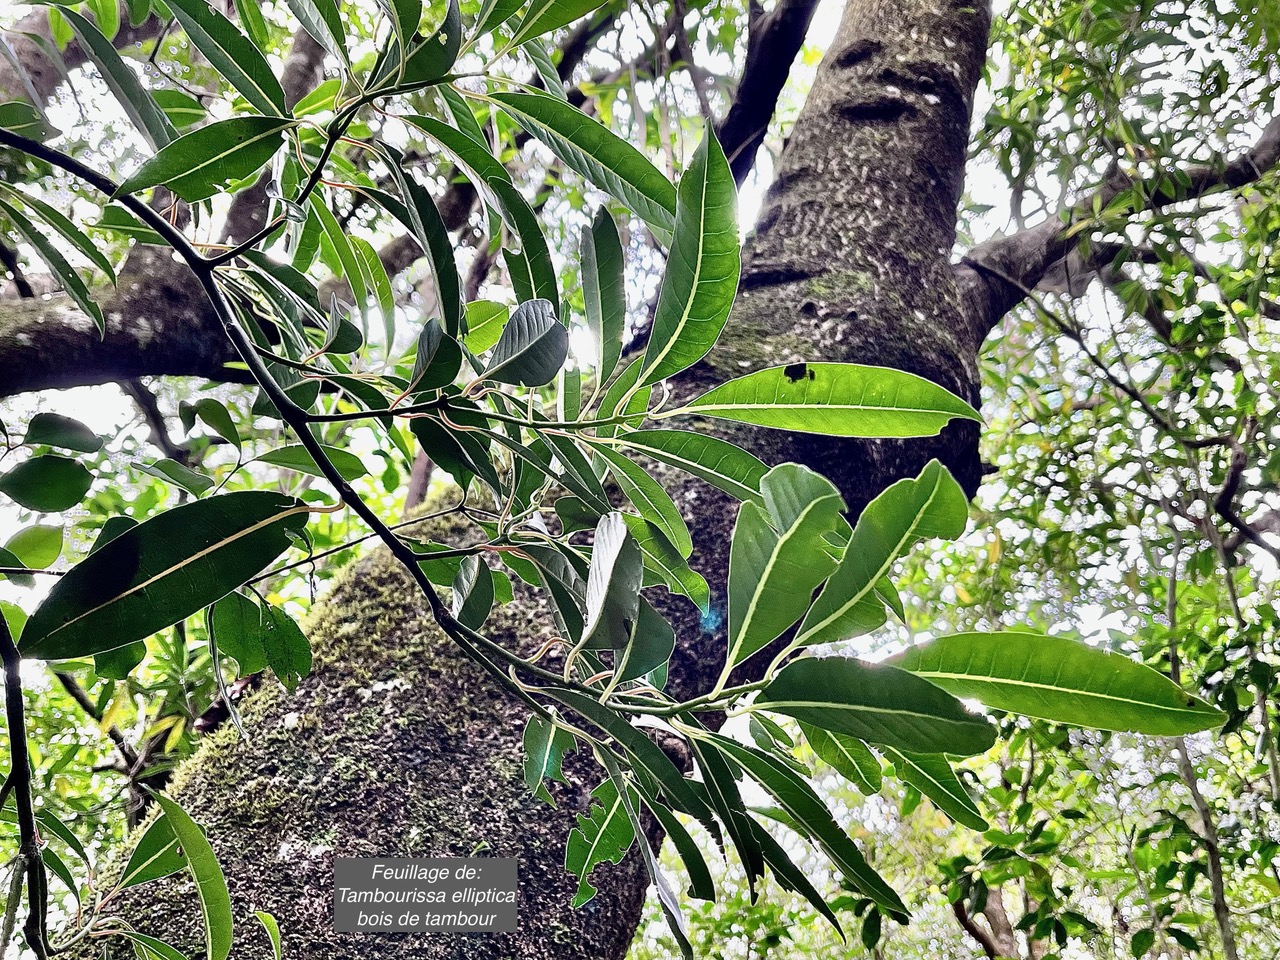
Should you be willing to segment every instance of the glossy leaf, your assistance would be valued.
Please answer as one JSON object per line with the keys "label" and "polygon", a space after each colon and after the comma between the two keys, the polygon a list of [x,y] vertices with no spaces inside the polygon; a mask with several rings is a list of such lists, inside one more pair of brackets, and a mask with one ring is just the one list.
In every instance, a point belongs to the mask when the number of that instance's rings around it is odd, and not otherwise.
{"label": "glossy leaf", "polygon": [[47,413],[36,413],[29,423],[23,442],[27,446],[42,445],[85,453],[96,453],[102,446],[102,439],[80,421],[59,414]]}
{"label": "glossy leaf", "polygon": [[674,466],[718,488],[740,500],[759,499],[761,481],[768,471],[768,466],[752,454],[733,444],[712,435],[678,430],[639,430],[619,434],[619,442],[664,463]]}
{"label": "glossy leaf", "polygon": [[719,143],[709,127],[679,185],[674,237],[643,362],[642,384],[651,384],[669,377],[693,365],[710,351],[723,329],[736,295],[740,269],[740,252],[736,213],[736,191],[733,176]]}
{"label": "glossy leaf", "polygon": [[710,603],[710,591],[705,578],[691,568],[688,562],[661,529],[647,519],[624,513],[623,518],[642,552],[647,573],[646,585],[662,584],[672,592],[686,596],[696,604],[704,614],[708,611]]}
{"label": "glossy leaf", "polygon": [[287,116],[283,89],[261,51],[224,15],[204,0],[172,0],[168,5],[192,43],[250,104],[264,115]]}
{"label": "glossy leaf", "polygon": [[110,261],[82,231],[65,215],[49,204],[7,184],[0,183],[0,188],[8,191],[45,223],[51,226],[108,277],[113,284],[116,282],[116,275]]}
{"label": "glossy leaf", "polygon": [[909,752],[968,756],[986,751],[995,742],[995,728],[984,718],[967,711],[959,701],[921,678],[893,666],[868,664],[845,657],[805,657],[786,664],[756,697],[755,707],[780,713],[823,729]]}
{"label": "glossy leaf", "polygon": [[798,363],[766,368],[723,383],[666,416],[688,413],[748,423],[778,429],[835,436],[876,438],[926,436],[937,434],[953,418],[981,421],[979,415],[967,403],[931,381],[899,370],[845,363]]}
{"label": "glossy leaf", "polygon": [[534,796],[555,808],[555,801],[543,781],[549,779],[567,783],[562,770],[563,756],[577,745],[573,735],[542,717],[535,714],[529,717],[523,734],[524,760],[524,779]]}
{"label": "glossy leaf", "polygon": [[161,806],[187,861],[198,892],[205,926],[205,951],[207,960],[227,960],[231,950],[233,925],[230,897],[220,865],[204,833],[178,804],[163,794],[155,794],[155,800]]}
{"label": "glossy leaf", "polygon": [[515,47],[530,39],[572,23],[601,6],[606,0],[533,0],[508,46]]}
{"label": "glossy leaf", "polygon": [[117,886],[122,889],[167,876],[186,868],[187,859],[175,834],[170,820],[164,815],[153,819],[133,848]]}
{"label": "glossy leaf", "polygon": [[494,583],[492,571],[479,555],[470,555],[463,560],[459,572],[452,585],[452,601],[451,612],[458,621],[470,629],[477,630],[483,625],[491,610],[494,602]]}
{"label": "glossy leaf", "polygon": [[1225,715],[1148,666],[1065,637],[1012,631],[995,633],[970,633],[947,636],[910,649],[895,659],[897,665],[959,697],[975,699],[996,709],[1087,728],[1135,732],[1161,736],[1175,736],[1211,729],[1225,722]]}
{"label": "glossy leaf", "polygon": [[643,563],[639,547],[629,533],[621,514],[613,512],[602,517],[596,528],[590,569],[585,595],[587,612],[583,643],[589,649],[609,649],[620,652],[626,648],[639,613],[639,594],[643,577]]}
{"label": "glossy leaf", "polygon": [[345,41],[346,29],[343,24],[335,0],[287,0],[288,5],[308,34],[330,54],[344,62],[349,62]]}
{"label": "glossy leaf", "polygon": [[24,655],[48,659],[68,659],[104,651],[144,638],[208,606],[256,575],[293,543],[290,533],[300,531],[306,524],[306,509],[293,499],[269,492],[247,491],[223,495],[175,507],[123,532],[76,565],[54,587],[27,624],[20,646]]}
{"label": "glossy leaf", "polygon": [[905,754],[889,748],[885,748],[886,757],[893,763],[898,778],[918,790],[954,821],[975,830],[985,831],[990,827],[973,799],[955,773],[947,759],[940,755]]}
{"label": "glossy leaf", "polygon": [[616,683],[623,683],[645,677],[667,663],[674,649],[676,639],[674,629],[646,598],[641,595],[636,617],[625,650],[615,659],[614,670]]}
{"label": "glossy leaf", "polygon": [[620,358],[626,322],[626,299],[623,249],[613,217],[604,206],[597,211],[590,227],[583,230],[581,249],[581,274],[587,324],[595,342],[597,352],[596,374],[598,383],[608,382]]}
{"label": "glossy leaf", "polygon": [[870,796],[879,792],[882,784],[882,774],[879,760],[867,745],[857,738],[843,734],[833,733],[803,721],[800,725],[806,740],[819,758],[831,766],[865,795]]}
{"label": "glossy leaf", "polygon": [[692,551],[692,540],[687,526],[676,505],[663,486],[642,468],[623,455],[604,446],[595,446],[594,453],[605,461],[623,493],[640,514],[660,529],[676,548],[683,558],[688,558]]}

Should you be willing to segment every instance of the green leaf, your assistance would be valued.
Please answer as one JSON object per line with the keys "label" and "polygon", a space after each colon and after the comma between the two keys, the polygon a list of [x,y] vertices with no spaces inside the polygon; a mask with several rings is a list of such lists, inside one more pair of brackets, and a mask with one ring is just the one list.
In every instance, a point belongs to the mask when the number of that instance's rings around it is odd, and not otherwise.
{"label": "green leaf", "polygon": [[[257,461],[323,478],[324,474],[308,450],[300,444],[292,444],[272,450],[256,458]],[[366,475],[368,471],[363,462],[358,456],[341,448],[322,445],[322,451],[331,464],[336,468],[343,478],[349,482]]]}
{"label": "green leaf", "polygon": [[93,474],[77,461],[54,455],[41,455],[24,461],[0,477],[0,492],[28,510],[43,513],[66,511],[81,502],[93,482]]}
{"label": "green leaf", "polygon": [[529,58],[548,94],[566,103],[568,98],[558,72],[545,47],[539,41],[530,41],[523,44],[521,48]]}
{"label": "green leaf", "polygon": [[13,535],[5,544],[4,548],[20,561],[19,565],[34,569],[48,569],[58,558],[63,550],[64,534],[62,526],[41,525],[37,524],[23,528]]}
{"label": "green leaf", "polygon": [[516,14],[523,4],[523,0],[484,0],[477,18],[473,40],[496,29]]}
{"label": "green leaf", "polygon": [[167,246],[167,241],[158,233],[151,228],[146,226],[125,208],[111,204],[105,208],[98,222],[89,226],[90,230],[118,235],[133,239],[142,244],[158,246]]}
{"label": "green leaf", "polygon": [[885,748],[886,757],[893,763],[899,779],[912,786],[931,799],[935,805],[954,821],[972,829],[985,832],[990,826],[945,757],[940,755],[905,754],[889,748]]}
{"label": "green leaf", "polygon": [[[99,74],[115,98],[116,102],[154,151],[166,146],[178,136],[171,121],[140,81],[136,72],[124,63],[111,41],[96,27],[73,9],[63,8],[60,13],[69,22],[79,39],[81,47],[97,67]],[[115,10],[116,5],[113,1],[109,6]]]}
{"label": "green leaf", "polygon": [[105,323],[100,306],[95,301],[87,285],[50,239],[45,231],[38,228],[19,209],[0,199],[0,210],[10,221],[19,234],[34,248],[70,297],[92,319],[101,337],[105,330]]}
{"label": "green leaf", "polygon": [[150,464],[138,464],[138,469],[147,474],[173,483],[196,496],[200,496],[212,489],[215,485],[212,479],[174,460],[166,458]]}
{"label": "green leaf", "polygon": [[594,789],[591,795],[595,802],[589,808],[587,815],[578,814],[576,827],[571,831],[566,848],[566,869],[580,880],[572,905],[576,910],[591,900],[597,892],[588,879],[591,872],[598,864],[605,862],[620,863],[634,840],[635,834],[622,797],[611,777]]}
{"label": "green leaf", "polygon": [[125,680],[139,664],[145,659],[147,652],[146,644],[140,640],[133,643],[94,655],[94,672],[101,678],[113,680]]}
{"label": "green leaf", "polygon": [[894,916],[905,919],[908,911],[898,896],[867,862],[854,842],[837,824],[826,806],[805,780],[777,758],[717,734],[703,734],[717,747],[748,771],[751,775],[778,803],[799,828],[823,850],[851,884]]}
{"label": "green leaf", "polygon": [[134,944],[135,956],[140,960],[188,960],[185,956],[166,942],[130,929],[113,928],[111,934],[126,938]]}
{"label": "green leaf", "polygon": [[398,32],[405,37],[412,37],[417,30],[421,22],[423,13],[423,0],[391,0],[391,4],[396,21]]}
{"label": "green leaf", "polygon": [[576,742],[572,734],[535,714],[530,716],[523,735],[524,759],[524,779],[535,797],[555,807],[554,799],[543,782],[547,779],[567,782],[562,770],[563,755],[575,748]]}
{"label": "green leaf", "polygon": [[437,319],[431,318],[424,324],[417,341],[414,366],[406,393],[437,389],[451,384],[457,376],[462,366],[463,354],[456,340],[447,335]]}
{"label": "green leaf", "polygon": [[813,591],[833,570],[836,562],[826,551],[815,548],[839,523],[844,504],[838,490],[827,479],[798,464],[784,464],[770,470],[761,480],[763,504],[752,499],[741,504],[731,543],[728,580],[729,648],[726,659],[726,673],[777,638],[806,612]]}
{"label": "green leaf", "polygon": [[30,421],[23,443],[28,446],[45,445],[85,453],[96,453],[102,446],[102,439],[84,424],[77,420],[54,413],[37,413]]}
{"label": "green leaf", "polygon": [[660,529],[672,543],[683,558],[688,558],[692,551],[692,540],[686,524],[674,502],[663,486],[643,469],[626,457],[602,445],[596,445],[594,449],[595,454],[605,461],[623,493],[640,514]]}
{"label": "green leaf", "polygon": [[641,596],[637,615],[624,651],[616,659],[614,665],[615,683],[623,683],[649,675],[668,661],[675,647],[675,633],[673,628],[645,597]]}
{"label": "green leaf", "polygon": [[238,665],[240,676],[248,676],[266,669],[268,663],[264,640],[263,613],[258,603],[240,593],[231,593],[216,602],[212,607],[211,634],[220,654],[234,659]]}
{"label": "green leaf", "polygon": [[583,231],[581,249],[581,274],[587,324],[595,342],[597,383],[606,383],[616,368],[620,358],[626,323],[626,308],[624,255],[616,224],[608,210],[602,206],[596,213],[591,226]]}
{"label": "green leaf", "polygon": [[550,301],[538,299],[519,304],[504,328],[482,377],[502,383],[527,386],[544,386],[554,379],[566,360],[568,351],[568,330],[556,317],[554,305]]}
{"label": "green leaf", "polygon": [[46,659],[69,659],[105,651],[146,637],[203,609],[255,576],[292,544],[291,535],[306,525],[307,509],[294,499],[263,491],[244,491],[192,502],[163,512],[122,533],[80,562],[59,580],[28,623],[20,645],[24,655]]}
{"label": "green leaf", "polygon": [[462,38],[462,20],[457,0],[448,0],[443,21],[436,31],[409,49],[405,59],[403,74],[399,88],[408,89],[436,82],[447,74],[454,64],[460,50]]}
{"label": "green leaf", "polygon": [[879,792],[882,785],[882,775],[879,761],[869,747],[859,739],[843,734],[833,733],[803,721],[800,725],[807,741],[817,756],[832,767],[866,796],[872,796]]}
{"label": "green leaf", "polygon": [[54,229],[100,269],[104,272],[114,285],[116,276],[110,261],[78,227],[61,212],[44,201],[29,195],[8,184],[0,183],[0,187],[6,189],[23,204]]}
{"label": "green leaf", "polygon": [[1158,736],[1176,736],[1219,727],[1226,719],[1225,715],[1145,665],[1065,637],[1010,631],[1006,632],[953,634],[913,648],[893,659],[898,666],[959,697],[975,699],[995,709],[1086,728],[1135,732]]}
{"label": "green leaf", "polygon": [[1146,955],[1154,944],[1156,936],[1154,930],[1146,927],[1135,932],[1132,937],[1130,944],[1130,949],[1131,955],[1135,958],[1140,958]]}
{"label": "green leaf", "polygon": [[287,0],[288,5],[307,33],[329,53],[345,63],[350,63],[345,44],[346,29],[342,22],[337,5],[333,0]]}
{"label": "green leaf", "polygon": [[264,928],[272,945],[273,955],[273,960],[282,960],[283,954],[281,935],[278,923],[273,915],[267,912],[259,910],[254,912],[254,916],[258,919]]}
{"label": "green leaf", "polygon": [[611,512],[601,518],[596,528],[585,598],[587,615],[583,643],[587,649],[609,649],[621,653],[628,645],[633,627],[639,615],[639,594],[643,577],[643,564],[640,549],[629,533],[622,514]]}
{"label": "green leaf", "polygon": [[501,205],[489,185],[490,179],[510,180],[509,174],[484,144],[478,142],[467,134],[436,118],[423,116],[404,116],[402,120],[419,128],[441,146],[449,157],[468,177],[490,206],[499,210]]}
{"label": "green leaf", "polygon": [[227,407],[219,401],[210,397],[204,397],[188,407],[180,403],[180,416],[185,408],[190,408],[192,418],[197,418],[204,423],[220,437],[234,446],[237,450],[241,450],[241,439],[234,421]]}
{"label": "green leaf", "polygon": [[721,334],[736,295],[740,269],[740,252],[736,213],[736,190],[732,172],[710,126],[690,165],[680,180],[674,237],[660,291],[644,362],[643,384],[652,384],[687,369],[707,354]]}
{"label": "green leaf", "polygon": [[366,322],[368,318],[368,293],[360,260],[352,247],[349,239],[321,195],[317,192],[310,197],[310,206],[320,223],[325,236],[329,241],[340,262],[343,274],[351,288],[352,297]]}
{"label": "green leaf", "polygon": [[606,0],[533,0],[517,29],[514,36],[507,46],[513,48],[532,38],[570,24],[603,5]]}
{"label": "green leaf", "polygon": [[123,889],[167,876],[186,868],[188,861],[175,834],[170,820],[162,815],[153,820],[140,837],[130,855],[116,888]]}
{"label": "green leaf", "polygon": [[787,715],[825,730],[915,753],[945,753],[967,757],[988,750],[995,742],[995,729],[986,719],[968,712],[958,700],[921,678],[893,666],[868,664],[844,657],[805,657],[786,664],[757,696],[753,707]]}
{"label": "green leaf", "polygon": [[154,798],[163,810],[188,862],[199,895],[205,927],[205,949],[207,960],[227,960],[231,950],[233,925],[230,899],[225,879],[216,857],[204,833],[178,804],[163,794],[156,793]]}
{"label": "green leaf", "polygon": [[619,434],[617,441],[662,462],[679,468],[740,500],[759,500],[760,485],[769,468],[764,462],[736,445],[711,435],[678,430],[640,430]]}
{"label": "green leaf", "polygon": [[479,555],[470,555],[463,560],[458,574],[453,583],[452,612],[454,617],[467,628],[477,630],[483,625],[492,608],[494,600],[494,583],[491,569]]}
{"label": "green leaf", "polygon": [[953,417],[981,422],[979,414],[964,401],[927,379],[890,368],[841,363],[798,363],[766,368],[723,383],[689,403],[662,415],[696,414],[785,430],[834,436],[880,438],[936,435]]}
{"label": "green leaf", "polygon": [[[736,767],[732,767],[721,750],[692,736],[688,742],[704,786],[708,802],[725,827],[737,853],[748,883],[750,896],[753,902],[756,896],[755,881],[764,874],[764,859],[738,786]],[[694,719],[686,717],[685,721],[698,730],[706,729]]]}
{"label": "green leaf", "polygon": [[783,888],[801,895],[831,923],[843,940],[844,932],[835,914],[825,898],[813,885],[804,871],[797,867],[780,843],[762,825],[750,819],[750,827],[761,849],[765,862]]}
{"label": "green leaf", "polygon": [[532,135],[546,144],[559,159],[593,185],[614,197],[653,228],[655,234],[663,242],[668,242],[675,227],[677,204],[676,190],[663,174],[637,149],[581,110],[556,97],[534,93],[496,93],[492,97]]}
{"label": "green leaf", "polygon": [[936,460],[928,463],[917,478],[899,480],[879,495],[863,510],[841,561],[805,617],[794,642],[795,646],[839,641],[857,636],[881,626],[885,621],[884,604],[876,592],[878,583],[887,575],[894,561],[915,543],[930,536],[954,539],[962,533],[967,519],[967,497],[949,472]]}
{"label": "green leaf", "polygon": [[234,4],[238,17],[248,36],[256,46],[263,50],[268,49],[271,43],[271,37],[259,4],[256,0],[234,0]]}
{"label": "green leaf", "polygon": [[243,116],[216,122],[197,129],[173,141],[144,163],[118,187],[113,197],[128,195],[150,187],[165,186],[191,204],[214,196],[228,181],[244,179],[269,162],[281,146],[284,130],[294,125],[294,121],[271,117]]}
{"label": "green leaf", "polygon": [[[498,200],[504,221],[513,229],[519,240],[520,250],[518,256],[508,246],[502,251],[511,265],[513,257],[524,265],[516,268],[521,272],[511,278],[520,300],[543,299],[555,305],[560,300],[555,270],[546,240],[536,216],[528,202],[505,176],[490,178],[488,186]],[[527,282],[528,292],[521,293],[521,281]]]}
{"label": "green leaf", "polygon": [[310,644],[305,635],[292,618],[279,608],[269,606],[264,610],[262,622],[262,642],[268,664],[289,693],[294,692],[300,680],[309,674],[312,663],[312,654]]}
{"label": "green leaf", "polygon": [[0,102],[0,128],[28,138],[42,142],[53,138],[58,133],[36,107],[29,103],[18,101]]}
{"label": "green leaf", "polygon": [[465,311],[467,332],[462,341],[473,354],[481,354],[492,348],[500,339],[502,332],[510,318],[510,311],[506,306],[492,301],[478,300],[467,304]]}
{"label": "green leaf", "polygon": [[261,113],[281,117],[287,116],[283,89],[261,51],[224,15],[204,0],[171,0],[168,5],[192,43],[249,103]]}
{"label": "green leaf", "polygon": [[150,94],[176,129],[184,129],[205,121],[207,113],[197,99],[179,90],[173,89],[152,90]]}
{"label": "green leaf", "polygon": [[705,578],[689,566],[688,562],[662,530],[646,518],[624,513],[623,519],[640,548],[644,558],[644,568],[654,579],[646,578],[646,585],[662,584],[672,592],[686,596],[695,603],[704,614],[709,610],[710,592]]}
{"label": "green leaf", "polygon": [[[108,41],[116,39],[120,26],[120,9],[118,0],[88,0],[87,7],[92,11],[100,29]],[[64,8],[60,11],[64,19],[68,19],[69,10]]]}
{"label": "green leaf", "polygon": [[638,780],[635,787],[646,805],[661,825],[665,834],[675,847],[690,879],[689,896],[711,902],[716,899],[714,882],[700,848],[667,803],[659,799],[643,782]]}

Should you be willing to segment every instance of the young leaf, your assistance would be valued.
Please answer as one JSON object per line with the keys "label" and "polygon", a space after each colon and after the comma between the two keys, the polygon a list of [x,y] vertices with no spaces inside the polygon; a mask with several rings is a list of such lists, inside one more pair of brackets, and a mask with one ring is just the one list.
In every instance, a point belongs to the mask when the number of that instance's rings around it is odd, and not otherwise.
{"label": "young leaf", "polygon": [[86,656],[140,640],[208,606],[255,576],[292,544],[291,532],[299,531],[306,525],[307,511],[297,500],[265,491],[243,491],[197,501],[165,511],[122,533],[80,562],[58,581],[25,627],[21,645],[23,655],[47,659],[64,659]]}
{"label": "young leaf", "polygon": [[753,706],[790,716],[829,731],[914,753],[946,753],[965,757],[988,750],[995,742],[995,729],[985,718],[968,712],[959,701],[923,679],[894,666],[872,665],[844,657],[806,657],[786,664],[757,696]]}
{"label": "young leaf", "polygon": [[41,455],[24,461],[0,477],[0,492],[28,510],[43,513],[51,513],[67,510],[81,502],[93,482],[93,474],[77,461],[54,455]]}
{"label": "young leaf", "polygon": [[287,116],[283,89],[261,51],[224,15],[204,0],[172,0],[168,6],[193,44],[250,104],[262,113],[279,117]]}
{"label": "young leaf", "polygon": [[267,163],[279,149],[284,130],[294,125],[294,121],[271,117],[243,116],[216,122],[197,129],[173,141],[144,163],[118,187],[115,196],[125,196],[150,187],[165,186],[190,203],[211,198],[230,180],[244,179]]}
{"label": "young leaf", "polygon": [[832,572],[836,562],[827,552],[814,547],[837,526],[844,504],[837,489],[828,480],[798,464],[784,464],[770,470],[761,481],[763,504],[752,499],[742,504],[732,538],[728,578],[729,648],[726,659],[726,673],[774,640],[805,613],[813,591]]}
{"label": "young leaf", "polygon": [[891,748],[884,748],[886,756],[894,765],[898,778],[918,790],[954,821],[979,831],[986,831],[990,826],[945,757],[941,755],[904,754]]}
{"label": "young leaf", "polygon": [[527,386],[541,386],[553,380],[565,362],[568,351],[568,329],[556,318],[554,305],[546,300],[531,300],[520,304],[513,313],[494,349],[483,377],[497,382]]}
{"label": "young leaf", "polygon": [[879,438],[936,435],[953,417],[981,422],[980,416],[969,404],[929,380],[896,369],[843,363],[799,363],[762,369],[719,385],[680,408],[663,415],[696,414],[778,429],[835,436]]}
{"label": "young leaf", "polygon": [[207,960],[227,960],[231,950],[233,925],[230,898],[225,879],[215,854],[202,830],[177,803],[165,795],[158,793],[154,797],[164,812],[188,862],[199,895],[205,926],[205,949]]}
{"label": "young leaf", "polygon": [[601,518],[596,528],[586,592],[586,624],[582,643],[589,649],[610,649],[620,653],[626,648],[639,613],[639,594],[643,577],[643,564],[639,547],[630,535],[620,512],[611,512]]}
{"label": "young leaf", "polygon": [[282,960],[283,954],[281,935],[278,923],[273,915],[267,912],[259,910],[254,912],[254,916],[258,919],[264,928],[272,945],[273,955],[273,960]]}
{"label": "young leaf", "polygon": [[770,468],[752,454],[733,444],[711,435],[679,430],[640,430],[619,434],[618,441],[655,459],[676,467],[722,490],[740,500],[760,499],[760,483]]}
{"label": "young leaf", "polygon": [[841,561],[805,617],[794,642],[795,646],[845,640],[881,626],[885,620],[884,605],[876,593],[877,584],[888,572],[894,561],[919,539],[936,536],[952,540],[962,534],[967,517],[967,498],[950,473],[937,460],[929,462],[917,478],[900,480],[881,493],[863,510]]}
{"label": "young leaf", "polygon": [[720,336],[735,298],[740,270],[740,252],[736,214],[736,189],[731,170],[710,126],[680,182],[673,243],[661,287],[645,357],[641,384],[652,384],[682,371],[704,357]]}
{"label": "young leaf", "polygon": [[497,93],[492,97],[532,135],[545,143],[560,160],[595,186],[614,197],[653,228],[655,235],[664,243],[670,240],[674,227],[677,205],[676,190],[662,173],[637,149],[581,110],[556,97],[535,93]]}
{"label": "young leaf", "polygon": [[510,311],[506,306],[492,301],[479,300],[467,304],[465,312],[467,332],[462,341],[473,354],[481,354],[492,348],[500,339],[502,332],[510,318]]}
{"label": "young leaf", "polygon": [[595,802],[590,807],[587,815],[578,814],[576,827],[571,831],[566,848],[566,869],[581,881],[572,903],[575,909],[584,905],[594,897],[597,891],[587,879],[594,867],[603,862],[620,863],[636,837],[622,797],[611,777],[602,783],[591,793]]}
{"label": "young leaf", "polygon": [[626,321],[626,301],[623,251],[615,222],[606,208],[602,206],[597,212],[590,227],[583,231],[581,249],[581,276],[587,323],[597,348],[596,374],[598,383],[606,383],[616,368],[621,354]]}
{"label": "young leaf", "polygon": [[947,636],[907,650],[892,662],[958,697],[975,699],[995,709],[1086,728],[1135,732],[1158,736],[1177,736],[1221,726],[1226,715],[1185,691],[1151,667],[1065,637],[1010,631],[995,633],[970,633]]}
{"label": "young leaf", "polygon": [[535,796],[555,808],[555,802],[543,781],[548,779],[566,782],[562,769],[563,756],[576,747],[575,737],[567,731],[534,714],[530,716],[523,735],[524,759],[524,780]]}

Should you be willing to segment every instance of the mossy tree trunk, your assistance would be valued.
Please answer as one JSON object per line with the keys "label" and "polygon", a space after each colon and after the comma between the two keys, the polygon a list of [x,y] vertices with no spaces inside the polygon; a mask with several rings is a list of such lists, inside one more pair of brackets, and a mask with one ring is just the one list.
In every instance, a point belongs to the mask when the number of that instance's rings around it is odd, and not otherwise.
{"label": "mossy tree trunk", "polygon": [[[633,936],[648,883],[637,857],[596,873],[600,894],[580,911],[568,906],[576,883],[562,869],[565,839],[601,773],[583,756],[571,764],[554,810],[531,799],[522,781],[520,741],[526,710],[497,689],[434,628],[407,578],[380,552],[349,570],[317,609],[309,628],[317,653],[316,669],[293,696],[264,688],[244,706],[249,743],[227,727],[212,736],[175,777],[173,794],[206,827],[228,874],[242,934],[251,931],[250,911],[265,908],[280,918],[288,956],[300,958],[621,958]],[[950,264],[974,91],[985,56],[990,11],[987,0],[851,0],[795,130],[747,253],[740,296],[722,345],[680,385],[687,390],[768,364],[820,359],[882,364],[920,373],[977,402],[977,354],[985,327],[966,315]],[[332,866],[335,856],[467,856],[473,852],[520,859],[520,931],[513,935],[340,935],[332,930]],[[966,425],[924,442],[841,442],[761,431],[734,435],[768,461],[802,460],[837,480],[854,515],[884,486],[940,456],[971,493],[980,477],[975,428]],[[189,881],[179,880],[137,889],[120,907],[141,929],[164,936],[199,955],[199,913]],[[705,486],[672,476],[677,502],[687,508],[697,544],[694,562],[713,585],[723,584],[735,507]],[[679,693],[702,692],[714,681],[726,647],[723,634],[704,630],[688,604],[663,601],[680,634],[671,683]],[[485,627],[509,646],[535,649],[551,627],[550,613],[536,596],[522,595]],[[263,940],[239,953],[257,956]]]}

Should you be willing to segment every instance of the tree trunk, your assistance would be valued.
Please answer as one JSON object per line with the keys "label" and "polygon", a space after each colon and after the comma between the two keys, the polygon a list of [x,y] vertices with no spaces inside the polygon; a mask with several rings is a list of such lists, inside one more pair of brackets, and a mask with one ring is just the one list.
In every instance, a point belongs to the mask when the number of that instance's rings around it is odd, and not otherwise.
{"label": "tree trunk", "polygon": [[[648,884],[637,856],[595,874],[601,893],[581,911],[568,907],[576,884],[562,868],[566,836],[602,773],[583,755],[568,765],[569,784],[557,786],[555,811],[530,798],[522,781],[520,740],[526,711],[494,686],[434,628],[408,580],[381,550],[356,564],[317,608],[308,629],[317,654],[315,670],[291,698],[276,688],[260,690],[243,708],[251,742],[241,743],[230,727],[213,735],[175,777],[173,794],[208,830],[232,886],[241,938],[251,933],[250,911],[267,908],[281,920],[288,956],[327,958],[622,958],[632,938]],[[977,402],[979,330],[965,318],[950,266],[973,94],[985,56],[990,4],[939,0],[849,0],[837,38],[821,67],[748,250],[739,300],[723,344],[677,386],[688,391],[761,366],[814,359],[880,364],[920,373]],[[517,934],[445,935],[338,934],[332,930],[332,867],[335,856],[463,856],[474,853],[520,860],[520,930]],[[967,424],[921,442],[852,442],[759,431],[732,434],[767,461],[802,460],[839,483],[854,516],[877,491],[940,456],[972,494],[980,477],[975,428]],[[687,478],[667,477],[677,501],[696,521],[694,566],[706,574],[721,608],[735,504]],[[199,912],[189,880],[138,887],[119,909],[140,928],[199,953]],[[690,604],[663,600],[680,638],[670,681],[678,695],[705,691],[724,660],[725,636],[704,630]],[[551,633],[545,602],[524,594],[485,625],[496,640],[530,651]],[[430,533],[437,540],[459,538],[443,523]],[[112,941],[110,958],[131,955]],[[246,957],[266,945],[257,933]]]}

